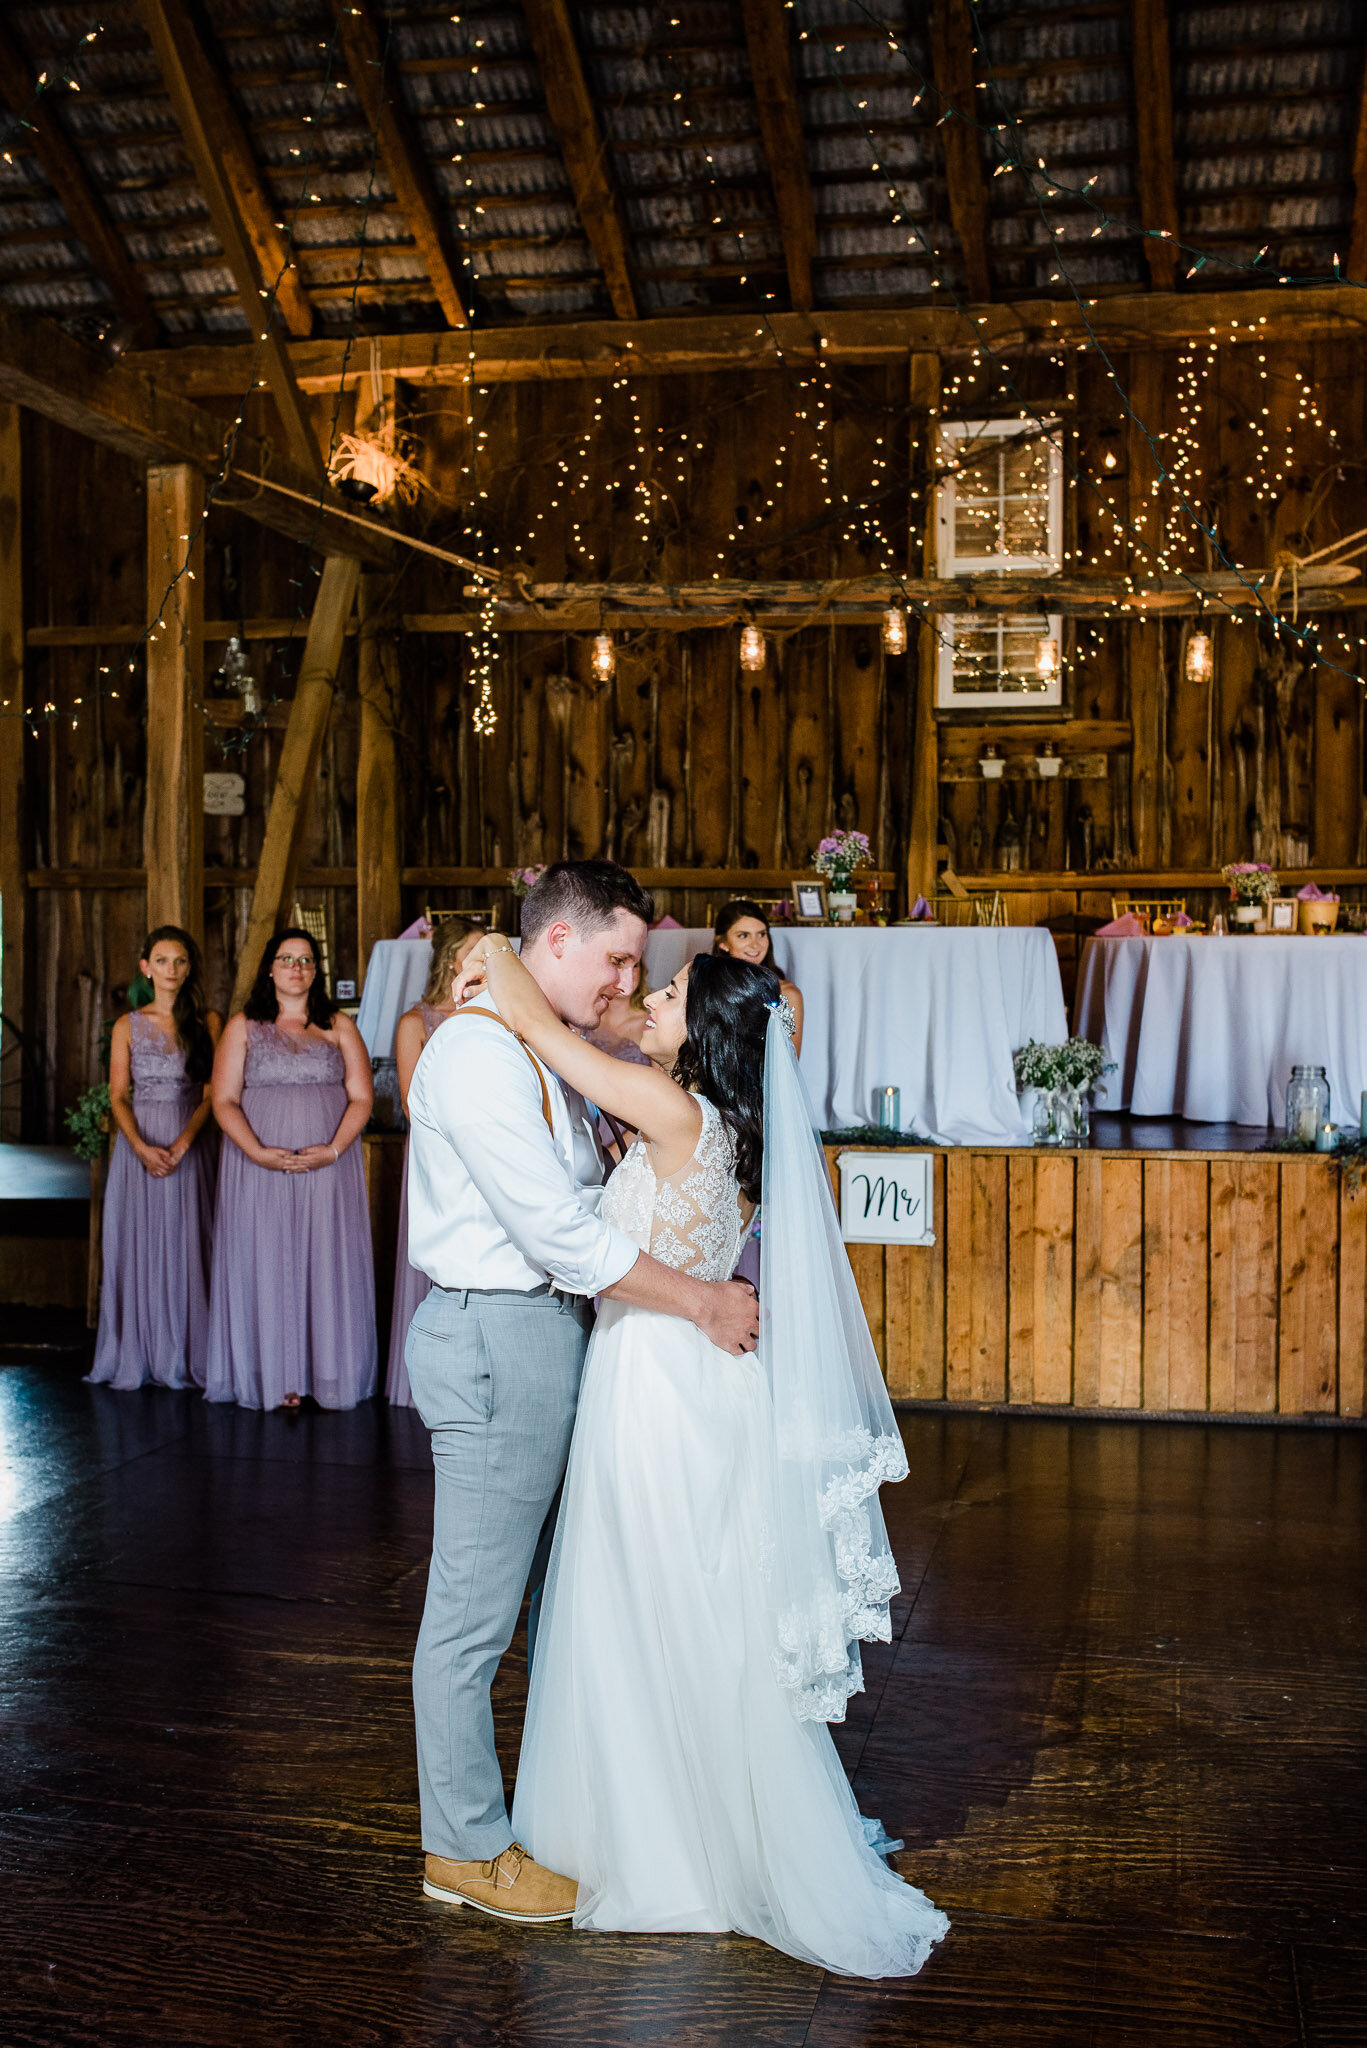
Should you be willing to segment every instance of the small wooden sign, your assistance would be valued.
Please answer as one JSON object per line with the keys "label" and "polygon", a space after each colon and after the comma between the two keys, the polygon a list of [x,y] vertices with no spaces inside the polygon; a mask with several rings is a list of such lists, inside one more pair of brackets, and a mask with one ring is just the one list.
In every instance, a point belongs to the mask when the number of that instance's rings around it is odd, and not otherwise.
{"label": "small wooden sign", "polygon": [[933,1154],[884,1150],[848,1151],[839,1154],[841,1230],[845,1243],[914,1245],[927,1246],[935,1243],[933,1208]]}
{"label": "small wooden sign", "polygon": [[237,817],[245,814],[245,780],[240,774],[229,772],[205,772],[203,779],[203,807],[205,814]]}

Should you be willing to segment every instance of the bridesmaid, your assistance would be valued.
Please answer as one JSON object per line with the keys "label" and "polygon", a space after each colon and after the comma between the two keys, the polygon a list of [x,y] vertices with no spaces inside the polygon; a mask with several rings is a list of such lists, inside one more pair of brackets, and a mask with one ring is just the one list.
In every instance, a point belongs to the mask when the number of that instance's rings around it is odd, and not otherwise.
{"label": "bridesmaid", "polygon": [[207,1348],[215,1150],[212,1132],[203,1131],[210,1112],[209,1081],[221,1019],[204,1009],[199,950],[189,933],[167,924],[149,932],[138,966],[153,990],[146,1005],[117,1019],[111,1036],[110,1105],[117,1126],[105,1194],[101,1310],[91,1382],[129,1391],[149,1383],[174,1388],[204,1385]]}
{"label": "bridesmaid", "polygon": [[224,1136],[215,1225],[206,1399],[257,1408],[297,1407],[306,1394],[326,1408],[348,1409],[375,1391],[377,1346],[368,1204],[358,1138],[372,1110],[371,1064],[356,1027],[329,999],[309,933],[290,927],[269,941],[244,1011],[225,1026],[213,1068],[213,1109]]}
{"label": "bridesmaid", "polygon": [[[443,919],[437,927],[427,983],[420,1001],[402,1015],[396,1028],[395,1055],[401,1101],[406,1118],[409,1088],[420,1052],[440,1023],[455,1013],[450,997],[452,981],[471,946],[481,935],[480,929],[460,918]],[[408,1262],[408,1219],[407,1202],[408,1148],[405,1142],[393,1302],[385,1386],[386,1397],[392,1405],[414,1406],[404,1356],[405,1339],[412,1315],[431,1286],[430,1278]]]}
{"label": "bridesmaid", "polygon": [[[722,907],[715,920],[713,951],[764,966],[775,968],[772,940],[769,923],[761,906],[749,899],[733,899]],[[803,1032],[803,1000],[797,985],[782,977],[782,993],[794,1012],[795,1025],[793,1037],[794,1049],[800,1055]]]}

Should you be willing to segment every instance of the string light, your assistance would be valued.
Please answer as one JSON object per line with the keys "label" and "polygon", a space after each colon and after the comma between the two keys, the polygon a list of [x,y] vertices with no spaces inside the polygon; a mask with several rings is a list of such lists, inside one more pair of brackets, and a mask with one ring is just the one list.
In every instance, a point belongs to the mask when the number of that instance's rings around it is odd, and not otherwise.
{"label": "string light", "polygon": [[882,644],[887,653],[897,655],[905,652],[907,645],[907,622],[905,610],[895,606],[884,610],[882,625]]}
{"label": "string light", "polygon": [[1184,661],[1184,675],[1186,680],[1193,683],[1205,683],[1210,681],[1213,675],[1213,655],[1211,635],[1204,631],[1194,631],[1187,639]]}
{"label": "string light", "polygon": [[767,655],[765,638],[760,628],[752,623],[746,623],[741,629],[739,645],[739,661],[741,669],[748,672],[762,671],[766,667]]}
{"label": "string light", "polygon": [[610,681],[616,673],[616,654],[612,636],[608,631],[601,631],[594,637],[591,661],[592,675],[600,682]]}

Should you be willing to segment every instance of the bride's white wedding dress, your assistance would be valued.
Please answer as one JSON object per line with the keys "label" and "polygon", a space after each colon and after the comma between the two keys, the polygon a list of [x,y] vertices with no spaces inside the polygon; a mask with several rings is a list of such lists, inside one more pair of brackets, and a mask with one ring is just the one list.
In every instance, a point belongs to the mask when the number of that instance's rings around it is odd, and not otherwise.
{"label": "bride's white wedding dress", "polygon": [[[766,1372],[755,1356],[728,1357],[684,1320],[606,1302],[587,1359],[560,1520],[542,1610],[513,1815],[514,1830],[536,1860],[578,1880],[577,1927],[640,1931],[738,1931],[829,1970],[865,1977],[914,1974],[949,1926],[945,1916],[890,1869],[871,1845],[878,1828],[862,1821],[824,1720],[799,1720],[774,1668],[772,1416]],[[670,1181],[657,1181],[639,1139],[606,1187],[602,1212],[659,1260],[708,1280],[729,1278],[745,1236],[730,1133],[712,1104],[699,1097],[704,1123],[692,1162]]]}

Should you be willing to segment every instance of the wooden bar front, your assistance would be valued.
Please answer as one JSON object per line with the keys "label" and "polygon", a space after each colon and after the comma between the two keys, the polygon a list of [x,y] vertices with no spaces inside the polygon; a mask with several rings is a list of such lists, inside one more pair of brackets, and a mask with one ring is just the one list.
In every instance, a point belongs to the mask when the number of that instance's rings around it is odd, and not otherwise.
{"label": "wooden bar front", "polygon": [[[1351,1198],[1327,1160],[1303,1154],[934,1149],[934,1246],[849,1246],[877,1351],[894,1399],[1247,1416],[1363,1416],[1367,1289],[1367,1192]],[[840,1148],[827,1148],[836,1172]]]}

